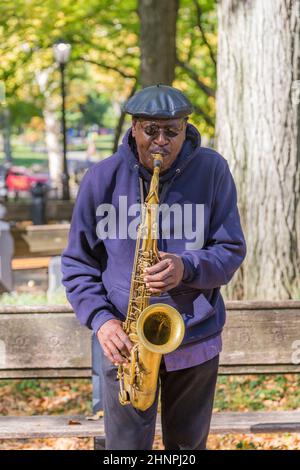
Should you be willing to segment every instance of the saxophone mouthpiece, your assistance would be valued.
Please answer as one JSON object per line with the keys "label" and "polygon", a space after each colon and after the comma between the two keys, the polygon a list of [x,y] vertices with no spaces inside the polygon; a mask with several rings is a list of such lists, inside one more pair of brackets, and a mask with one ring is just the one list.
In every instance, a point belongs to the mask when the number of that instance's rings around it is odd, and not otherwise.
{"label": "saxophone mouthpiece", "polygon": [[162,155],[159,153],[153,153],[152,156],[154,161],[153,162],[154,168],[157,167],[161,167],[161,166],[163,159]]}

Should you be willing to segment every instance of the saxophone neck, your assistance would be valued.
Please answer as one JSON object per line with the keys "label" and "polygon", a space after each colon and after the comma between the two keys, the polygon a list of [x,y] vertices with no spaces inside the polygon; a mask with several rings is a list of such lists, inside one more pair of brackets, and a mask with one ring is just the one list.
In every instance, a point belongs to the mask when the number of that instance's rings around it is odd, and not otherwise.
{"label": "saxophone neck", "polygon": [[153,154],[152,155],[154,168],[149,190],[148,194],[145,200],[146,203],[151,204],[158,204],[159,202],[158,192],[159,182],[159,175],[162,163],[163,158],[161,154],[157,153]]}
{"label": "saxophone neck", "polygon": [[157,245],[158,227],[157,221],[159,201],[159,197],[158,193],[159,189],[159,175],[163,157],[159,154],[152,154],[154,162],[154,168],[151,180],[150,185],[149,191],[145,201],[143,216],[142,229],[143,233],[142,240],[142,251],[153,252],[158,259]]}

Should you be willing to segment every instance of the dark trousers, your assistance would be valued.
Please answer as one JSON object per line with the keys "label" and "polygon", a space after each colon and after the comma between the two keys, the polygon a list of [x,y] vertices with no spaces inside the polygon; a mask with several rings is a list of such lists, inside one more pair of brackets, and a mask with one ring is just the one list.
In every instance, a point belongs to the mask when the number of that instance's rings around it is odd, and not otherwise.
{"label": "dark trousers", "polygon": [[[162,359],[160,370],[161,410],[163,444],[167,450],[198,450],[205,449],[210,425],[218,367],[219,356],[216,357],[200,365],[177,371],[167,372]],[[158,387],[154,404],[146,411],[137,410],[130,405],[122,406],[119,402],[118,396],[119,390],[119,383],[117,379],[117,369],[102,353],[104,418],[106,437],[106,450],[151,450],[154,440],[159,391]]]}

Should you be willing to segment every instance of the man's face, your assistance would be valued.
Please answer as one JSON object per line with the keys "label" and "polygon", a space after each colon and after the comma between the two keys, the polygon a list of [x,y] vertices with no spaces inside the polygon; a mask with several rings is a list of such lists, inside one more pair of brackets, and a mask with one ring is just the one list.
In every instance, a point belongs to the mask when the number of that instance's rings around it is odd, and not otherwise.
{"label": "man's face", "polygon": [[162,166],[161,170],[162,172],[168,169],[176,159],[180,151],[186,136],[186,132],[187,120],[182,118],[178,119],[155,119],[133,118],[132,125],[132,134],[135,139],[137,147],[140,162],[149,170],[153,170],[153,159],[151,154],[156,153],[162,154],[163,158]]}

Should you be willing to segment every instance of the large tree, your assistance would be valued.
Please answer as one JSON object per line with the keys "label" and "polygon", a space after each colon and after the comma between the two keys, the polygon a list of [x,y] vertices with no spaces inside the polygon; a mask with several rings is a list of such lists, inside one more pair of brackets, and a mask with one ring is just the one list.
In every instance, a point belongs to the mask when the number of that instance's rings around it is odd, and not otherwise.
{"label": "large tree", "polygon": [[237,297],[269,299],[283,299],[299,295],[300,187],[300,121],[299,98],[300,60],[300,0],[251,0],[247,1],[231,0],[221,0],[219,6],[218,87],[217,98],[217,148],[228,160],[237,184],[240,210],[248,247],[247,259],[228,291],[231,298]]}
{"label": "large tree", "polygon": [[174,79],[175,75],[176,47],[176,28],[179,0],[169,0],[165,1],[159,0],[139,0],[138,11],[140,22],[141,73],[141,85],[148,86],[157,83],[167,84],[171,85]]}

